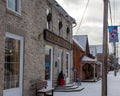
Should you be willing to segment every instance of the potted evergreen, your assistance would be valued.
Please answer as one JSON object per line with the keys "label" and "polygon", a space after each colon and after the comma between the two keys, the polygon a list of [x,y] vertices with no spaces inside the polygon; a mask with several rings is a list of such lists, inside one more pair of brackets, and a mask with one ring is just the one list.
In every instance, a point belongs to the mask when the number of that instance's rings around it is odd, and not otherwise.
{"label": "potted evergreen", "polygon": [[62,70],[59,74],[58,79],[58,85],[64,85],[64,75]]}

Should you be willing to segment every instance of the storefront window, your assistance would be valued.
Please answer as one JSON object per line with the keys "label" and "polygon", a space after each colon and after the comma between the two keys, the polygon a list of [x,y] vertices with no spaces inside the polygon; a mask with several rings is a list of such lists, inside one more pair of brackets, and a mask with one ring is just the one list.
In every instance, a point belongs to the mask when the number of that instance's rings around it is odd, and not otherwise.
{"label": "storefront window", "polygon": [[50,80],[50,76],[51,68],[51,49],[50,49],[46,47],[45,52],[45,80]]}
{"label": "storefront window", "polygon": [[20,67],[19,69],[20,61],[20,40],[13,39],[8,37],[6,37],[5,48],[5,63],[4,68],[5,66],[4,77],[5,82],[4,85],[4,89],[7,89],[19,87],[19,73],[20,69],[19,71]]}

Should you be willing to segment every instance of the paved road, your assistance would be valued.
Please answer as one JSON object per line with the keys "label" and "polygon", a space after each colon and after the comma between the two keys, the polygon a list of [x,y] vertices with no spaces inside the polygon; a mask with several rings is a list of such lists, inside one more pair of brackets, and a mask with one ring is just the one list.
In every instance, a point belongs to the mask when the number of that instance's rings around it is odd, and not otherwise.
{"label": "paved road", "polygon": [[[82,85],[85,89],[79,92],[55,92],[55,96],[101,96],[101,80],[100,80],[97,82],[89,83],[91,82],[82,83]],[[108,96],[120,96],[120,72],[118,72],[116,77],[115,77],[113,72],[109,72],[108,77]]]}

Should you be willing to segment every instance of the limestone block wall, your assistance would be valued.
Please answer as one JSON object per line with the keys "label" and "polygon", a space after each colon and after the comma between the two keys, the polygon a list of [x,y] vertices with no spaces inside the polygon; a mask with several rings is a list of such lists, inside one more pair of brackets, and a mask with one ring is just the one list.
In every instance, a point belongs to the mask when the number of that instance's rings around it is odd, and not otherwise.
{"label": "limestone block wall", "polygon": [[3,76],[4,72],[4,49],[5,43],[4,45],[5,40],[4,35],[5,37],[4,30],[4,18],[3,20],[5,13],[5,1],[0,0],[0,13],[3,13],[1,14],[0,15],[0,96],[2,96],[4,87],[4,74]]}
{"label": "limestone block wall", "polygon": [[[63,27],[63,35],[60,37],[64,37],[62,38],[66,39],[66,25],[70,25],[71,35],[70,41],[72,44],[72,27],[70,23],[52,6],[46,1],[48,0],[22,0],[21,9],[21,14],[18,14],[6,8],[6,0],[0,0],[0,13],[3,13],[1,14],[0,15],[0,49],[0,82],[0,96],[4,95],[3,94],[4,86],[4,65],[5,41],[5,36],[6,32],[8,32],[24,37],[24,57],[23,67],[24,65],[23,72],[23,96],[33,96],[34,92],[33,94],[31,90],[30,91],[31,81],[39,78],[42,79],[44,79],[45,73],[44,71],[45,67],[45,45],[47,44],[52,45],[54,49],[54,54],[53,69],[53,80],[56,81],[58,76],[58,67],[55,66],[56,61],[58,60],[57,55],[58,57],[58,49],[62,49],[64,51],[64,55],[65,57],[65,52],[70,52],[71,54],[71,69],[72,67],[72,52],[66,49],[54,44],[44,41],[43,35],[43,31],[46,27],[46,8],[48,8],[50,6],[52,9],[53,18],[52,16],[53,27],[51,31],[55,33],[56,34],[58,34],[58,16],[60,16],[62,17]],[[64,58],[64,63],[66,63]]]}

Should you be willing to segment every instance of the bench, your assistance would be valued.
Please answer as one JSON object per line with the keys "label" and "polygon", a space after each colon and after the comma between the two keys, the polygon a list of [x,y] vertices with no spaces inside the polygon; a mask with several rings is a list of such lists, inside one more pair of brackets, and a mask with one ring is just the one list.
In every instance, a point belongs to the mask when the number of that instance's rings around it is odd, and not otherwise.
{"label": "bench", "polygon": [[36,96],[38,96],[38,94],[43,94],[45,96],[53,96],[54,94],[54,88],[48,88],[47,85],[47,81],[45,81],[39,80],[41,81],[37,81],[35,84],[36,90]]}

